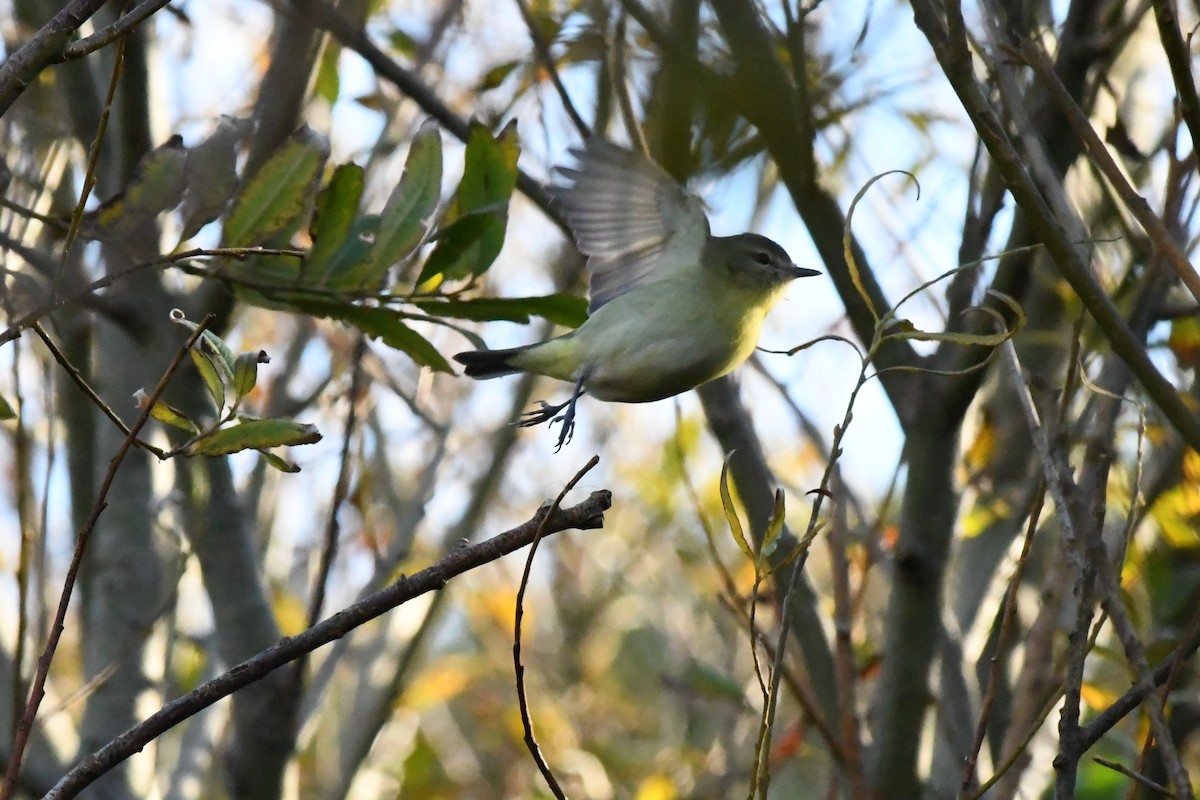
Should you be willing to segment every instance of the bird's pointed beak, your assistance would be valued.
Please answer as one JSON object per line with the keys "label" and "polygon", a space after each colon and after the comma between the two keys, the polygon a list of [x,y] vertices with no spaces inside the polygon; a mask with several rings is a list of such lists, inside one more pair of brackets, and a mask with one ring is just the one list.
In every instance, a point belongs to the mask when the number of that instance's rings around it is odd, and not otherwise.
{"label": "bird's pointed beak", "polygon": [[816,276],[823,274],[820,271],[808,268],[799,267],[793,264],[787,272],[791,279]]}

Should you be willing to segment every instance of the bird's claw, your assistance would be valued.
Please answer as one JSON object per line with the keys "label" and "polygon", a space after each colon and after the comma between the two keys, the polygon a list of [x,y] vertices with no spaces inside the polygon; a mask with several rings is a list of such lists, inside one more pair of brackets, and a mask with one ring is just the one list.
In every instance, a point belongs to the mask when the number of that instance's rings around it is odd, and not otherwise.
{"label": "bird's claw", "polygon": [[554,452],[559,452],[564,445],[572,439],[575,424],[574,420],[575,414],[574,402],[570,401],[559,404],[551,404],[539,399],[537,408],[527,411],[514,424],[519,427],[530,427],[545,423],[553,424],[560,423],[562,427]]}

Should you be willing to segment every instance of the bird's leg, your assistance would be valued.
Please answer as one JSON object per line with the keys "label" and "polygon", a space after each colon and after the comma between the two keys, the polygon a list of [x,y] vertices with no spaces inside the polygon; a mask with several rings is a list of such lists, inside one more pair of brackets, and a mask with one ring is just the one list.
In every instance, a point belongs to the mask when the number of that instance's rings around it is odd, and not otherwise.
{"label": "bird's leg", "polygon": [[585,376],[581,374],[577,380],[572,394],[568,401],[558,404],[550,404],[545,401],[539,400],[539,407],[524,414],[515,424],[521,427],[529,427],[548,422],[552,425],[556,422],[561,423],[562,427],[555,451],[559,451],[563,445],[571,439],[573,434],[576,403],[579,397],[585,393],[583,386]]}

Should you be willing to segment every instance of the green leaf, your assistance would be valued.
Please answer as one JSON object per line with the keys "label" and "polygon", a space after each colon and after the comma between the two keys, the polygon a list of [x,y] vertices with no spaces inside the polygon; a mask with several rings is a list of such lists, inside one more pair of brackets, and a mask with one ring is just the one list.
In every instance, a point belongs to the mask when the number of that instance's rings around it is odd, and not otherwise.
{"label": "green leaf", "polygon": [[181,410],[162,402],[156,402],[149,413],[155,419],[193,434],[200,434],[200,428]]}
{"label": "green leaf", "polygon": [[302,269],[306,285],[324,285],[333,256],[343,244],[357,215],[364,188],[364,169],[353,162],[336,166],[328,184],[318,194],[314,213],[309,230],[313,245]]}
{"label": "green leaf", "polygon": [[473,121],[467,140],[463,177],[443,218],[438,244],[422,272],[418,284],[437,274],[442,274],[449,278],[459,278],[471,274],[482,274],[493,262],[502,248],[505,236],[508,203],[517,180],[519,148],[515,123],[509,123],[494,139],[485,125]]}
{"label": "green leaf", "polygon": [[767,558],[774,552],[785,523],[785,502],[782,490],[777,489],[775,495],[774,508],[760,548],[760,557]]}
{"label": "green leaf", "polygon": [[341,320],[354,326],[369,336],[378,338],[389,346],[407,353],[417,363],[441,372],[453,373],[453,369],[443,356],[422,336],[404,323],[400,313],[387,307],[362,306],[339,302],[306,298],[291,298],[286,301],[292,308],[321,317]]}
{"label": "green leaf", "polygon": [[300,472],[301,468],[297,465],[284,459],[277,455],[266,450],[258,449],[258,451],[265,459],[270,466],[282,472],[292,474]]}
{"label": "green leaf", "polygon": [[513,71],[516,67],[520,66],[523,62],[515,60],[505,62],[494,67],[488,71],[480,82],[477,88],[477,92],[485,92],[498,87]]}
{"label": "green leaf", "polygon": [[218,412],[225,407],[225,385],[221,378],[213,358],[203,352],[197,347],[193,347],[188,351],[191,358],[201,376]]}
{"label": "green leaf", "polygon": [[745,694],[742,683],[732,678],[727,674],[699,661],[692,659],[680,678],[682,684],[700,696],[705,697],[728,700],[740,706],[745,704]]}
{"label": "green leaf", "polygon": [[12,405],[4,398],[0,395],[0,421],[13,419],[16,417],[16,413]]}
{"label": "green leaf", "polygon": [[587,302],[585,298],[567,293],[557,293],[552,295],[511,298],[479,298],[467,300],[415,300],[414,304],[430,315],[479,321],[508,321],[527,324],[534,315],[558,324],[575,329],[587,319]]}
{"label": "green leaf", "polygon": [[311,200],[312,188],[319,177],[329,153],[329,146],[326,139],[305,126],[291,135],[241,188],[225,221],[222,243],[228,247],[246,247],[262,244],[293,223],[303,214]]}
{"label": "green leaf", "polygon": [[312,444],[323,438],[315,426],[284,419],[245,419],[238,424],[221,429],[190,444],[186,450],[189,455],[213,456],[226,455],[245,450],[290,445]]}
{"label": "green leaf", "polygon": [[482,274],[491,265],[499,251],[494,245],[499,234],[501,247],[506,225],[505,214],[501,211],[473,212],[457,219],[448,226],[441,229],[437,235],[437,245],[427,260],[417,281],[419,285],[440,274],[447,279],[458,279],[473,274]]}
{"label": "green leaf", "polygon": [[428,229],[428,221],[435,210],[440,198],[443,165],[441,137],[435,124],[425,123],[411,142],[402,178],[388,200],[381,215],[379,230],[369,260],[381,277],[391,265],[408,256],[420,245]]}
{"label": "green leaf", "polygon": [[728,479],[728,469],[731,453],[724,461],[721,473],[719,487],[722,506],[732,534],[739,548],[747,558],[752,561],[756,560],[752,549],[747,540],[731,496]]}
{"label": "green leaf", "polygon": [[236,395],[239,400],[247,395],[254,389],[257,379],[257,366],[261,363],[269,363],[270,359],[266,352],[261,350],[256,353],[247,352],[239,354],[236,358],[234,372],[234,388]]}
{"label": "green leaf", "polygon": [[339,57],[343,49],[331,36],[326,42],[322,51],[313,87],[313,93],[324,100],[331,106],[338,100],[340,90]]}

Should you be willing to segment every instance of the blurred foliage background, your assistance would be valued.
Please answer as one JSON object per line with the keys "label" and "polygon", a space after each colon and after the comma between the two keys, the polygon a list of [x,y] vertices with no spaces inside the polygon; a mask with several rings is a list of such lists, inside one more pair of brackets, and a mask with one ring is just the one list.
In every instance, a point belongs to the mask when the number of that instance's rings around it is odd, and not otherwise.
{"label": "blurred foliage background", "polygon": [[[577,489],[614,492],[603,529],[560,533],[542,542],[524,601],[523,659],[530,712],[545,759],[570,798],[1106,798],[1188,796],[1196,768],[1200,441],[1194,373],[1200,348],[1200,280],[1193,269],[1200,104],[1192,75],[1195,5],[1167,0],[980,3],[514,0],[66,3],[18,0],[2,9],[6,60],[0,67],[2,309],[0,379],[5,485],[0,513],[0,717],[5,797],[45,796],[77,764],[170,701],[394,580],[532,517],[596,452],[602,460]],[[481,566],[173,726],[83,791],[90,798],[518,798],[551,796],[524,742],[511,650],[524,551]],[[533,401],[570,388],[524,377],[477,385],[453,374],[452,353],[535,341],[584,319],[586,277],[545,188],[585,127],[624,143],[641,135],[660,164],[706,200],[716,234],[760,230],[828,277],[796,283],[769,320],[760,352],[735,375],[668,402],[625,408],[583,400],[575,441],[555,455],[552,432],[509,425]],[[150,394],[195,326],[207,330],[154,404]],[[153,417],[114,473],[112,464],[141,408]],[[48,651],[63,593],[70,599],[61,640]]]}

